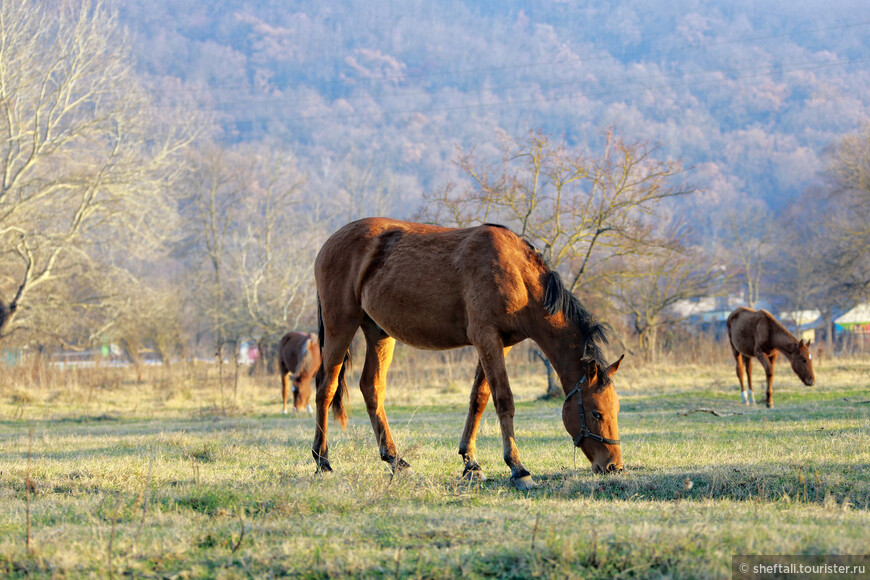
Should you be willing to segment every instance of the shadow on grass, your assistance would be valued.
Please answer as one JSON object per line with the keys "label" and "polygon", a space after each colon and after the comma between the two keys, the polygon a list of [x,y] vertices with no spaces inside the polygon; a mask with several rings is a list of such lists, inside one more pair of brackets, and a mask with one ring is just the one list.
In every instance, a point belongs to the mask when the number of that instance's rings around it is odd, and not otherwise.
{"label": "shadow on grass", "polygon": [[830,462],[809,467],[783,463],[767,463],[755,466],[711,465],[704,470],[662,471],[639,466],[627,465],[625,473],[599,476],[579,471],[535,475],[539,487],[530,494],[554,494],[570,498],[586,498],[600,500],[663,501],[687,500],[691,501],[716,500],[776,502],[834,505],[864,510],[870,509],[870,464],[851,464]]}

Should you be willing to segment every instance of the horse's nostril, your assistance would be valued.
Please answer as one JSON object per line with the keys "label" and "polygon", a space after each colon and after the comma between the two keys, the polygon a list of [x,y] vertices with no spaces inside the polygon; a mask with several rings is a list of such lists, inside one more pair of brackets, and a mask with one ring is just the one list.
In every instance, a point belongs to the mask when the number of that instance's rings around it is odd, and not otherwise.
{"label": "horse's nostril", "polygon": [[620,472],[624,469],[621,465],[617,466],[617,465],[612,463],[607,466],[607,472],[612,473],[616,472]]}

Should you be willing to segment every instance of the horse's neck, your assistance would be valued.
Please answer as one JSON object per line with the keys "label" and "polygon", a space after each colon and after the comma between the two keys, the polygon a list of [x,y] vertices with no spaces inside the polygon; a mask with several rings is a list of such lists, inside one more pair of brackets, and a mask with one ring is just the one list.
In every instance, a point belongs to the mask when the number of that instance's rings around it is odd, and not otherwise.
{"label": "horse's neck", "polygon": [[777,324],[771,324],[772,332],[772,340],[774,348],[775,348],[790,358],[798,349],[798,340],[789,332],[783,327]]}
{"label": "horse's neck", "polygon": [[586,339],[573,328],[568,327],[564,329],[555,329],[549,328],[529,337],[536,342],[552,365],[566,393],[568,384],[580,378],[573,376],[578,373],[580,361],[583,355],[579,348],[566,348],[566,345],[578,345]]}

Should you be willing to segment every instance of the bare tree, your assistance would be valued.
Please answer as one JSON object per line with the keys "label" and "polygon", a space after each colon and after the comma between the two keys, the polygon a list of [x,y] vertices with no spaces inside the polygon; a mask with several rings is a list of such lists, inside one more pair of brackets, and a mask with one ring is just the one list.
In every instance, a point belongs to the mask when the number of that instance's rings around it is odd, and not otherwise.
{"label": "bare tree", "polygon": [[722,228],[720,236],[720,242],[726,255],[740,269],[745,286],[746,300],[748,306],[754,308],[759,300],[765,268],[774,246],[776,228],[772,217],[763,202],[756,200],[747,200],[739,210],[726,212],[721,220]]}
{"label": "bare tree", "polygon": [[836,144],[828,158],[828,174],[832,181],[831,197],[835,208],[829,221],[830,232],[837,240],[838,249],[837,260],[841,266],[839,279],[844,291],[857,300],[870,298],[870,122],[866,122],[859,131],[844,137]]}
{"label": "bare tree", "polygon": [[504,223],[537,246],[552,266],[563,271],[573,293],[592,277],[611,277],[617,273],[621,256],[639,254],[671,243],[654,235],[648,218],[664,200],[692,193],[692,187],[673,183],[681,173],[680,163],[656,159],[657,148],[645,142],[628,142],[609,131],[604,135],[603,151],[597,156],[577,152],[539,132],[531,132],[521,139],[501,135],[501,161],[491,166],[478,159],[474,152],[459,152],[457,164],[471,179],[471,187],[460,188],[452,184],[426,196],[418,217],[424,220],[462,227],[492,221]]}
{"label": "bare tree", "polygon": [[204,315],[210,320],[214,347],[214,354],[218,361],[223,361],[225,344],[237,338],[231,326],[237,324],[242,306],[230,288],[234,276],[229,273],[232,239],[241,224],[245,200],[250,182],[250,170],[247,159],[222,146],[211,143],[191,152],[189,163],[190,170],[185,180],[186,195],[181,201],[181,212],[185,220],[185,234],[177,243],[177,254],[185,259],[192,275],[189,291],[197,296]]}
{"label": "bare tree", "polygon": [[725,275],[723,268],[701,254],[697,249],[683,248],[665,248],[654,254],[632,256],[625,258],[630,264],[631,275],[622,276],[619,284],[612,289],[611,297],[620,310],[628,314],[637,336],[639,349],[649,359],[658,354],[658,337],[661,329],[679,322],[679,315],[672,309],[678,302],[715,294],[715,288],[722,288]]}
{"label": "bare tree", "polygon": [[248,191],[244,224],[233,239],[230,260],[234,274],[234,283],[240,291],[248,334],[259,338],[261,352],[267,352],[289,329],[313,328],[315,311],[313,265],[315,255],[325,234],[311,217],[302,197],[305,178],[296,167],[292,156],[271,145],[267,151],[250,149],[248,155],[254,162],[254,175]]}
{"label": "bare tree", "polygon": [[571,292],[578,292],[582,287],[588,295],[602,295],[622,277],[633,275],[626,258],[631,256],[654,255],[656,251],[674,246],[674,239],[659,235],[657,212],[665,200],[693,193],[693,187],[674,183],[682,172],[679,162],[656,159],[657,148],[643,141],[628,142],[608,131],[604,135],[603,149],[599,155],[577,152],[539,132],[530,132],[519,140],[502,133],[500,162],[488,164],[478,159],[474,152],[459,151],[457,164],[471,180],[471,186],[463,188],[453,184],[426,196],[418,217],[424,220],[462,227],[485,222],[501,222],[534,244],[553,267],[562,271]]}
{"label": "bare tree", "polygon": [[332,200],[342,207],[336,214],[346,217],[346,223],[366,216],[387,215],[391,209],[395,198],[395,186],[394,179],[391,173],[375,163],[374,158],[363,158],[355,152],[350,152],[342,161],[338,169],[338,190]]}
{"label": "bare tree", "polygon": [[31,3],[26,0],[8,0],[0,4],[0,255],[4,256],[0,270],[0,337],[30,326],[42,308],[50,307],[52,294],[61,282],[90,267],[89,253],[94,244],[109,241],[104,237],[122,232],[143,235],[163,222],[171,209],[164,197],[166,186],[175,178],[178,154],[194,136],[183,124],[172,127],[156,123],[146,94],[135,77],[128,54],[129,41],[118,25],[116,13],[101,1]]}

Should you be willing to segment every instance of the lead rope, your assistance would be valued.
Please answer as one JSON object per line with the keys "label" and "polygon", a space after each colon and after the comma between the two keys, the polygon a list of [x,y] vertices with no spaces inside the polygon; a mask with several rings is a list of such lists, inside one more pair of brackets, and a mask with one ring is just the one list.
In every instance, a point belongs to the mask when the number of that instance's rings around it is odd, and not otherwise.
{"label": "lead rope", "polygon": [[[573,450],[573,466],[575,472],[577,469],[576,462],[577,446],[575,443]],[[577,387],[586,379],[585,374],[575,385],[575,390],[577,390]],[[573,389],[572,392],[567,395],[566,399],[570,397],[573,393]],[[578,398],[580,395],[579,390],[578,392]],[[581,413],[582,416],[582,410]]]}

